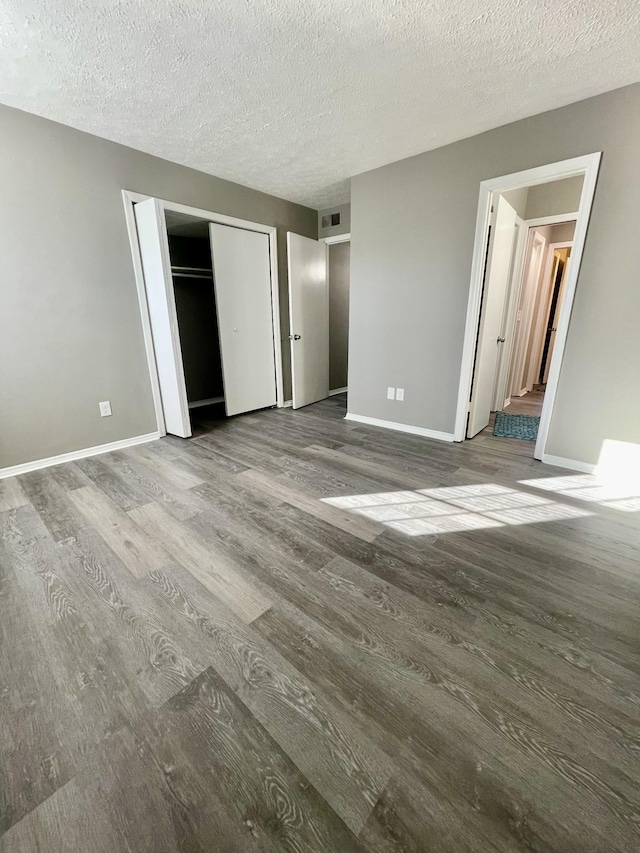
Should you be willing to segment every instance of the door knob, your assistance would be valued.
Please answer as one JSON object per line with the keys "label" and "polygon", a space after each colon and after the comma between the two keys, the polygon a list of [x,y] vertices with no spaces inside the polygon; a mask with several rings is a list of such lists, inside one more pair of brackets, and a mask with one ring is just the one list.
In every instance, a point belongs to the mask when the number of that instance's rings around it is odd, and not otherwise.
{"label": "door knob", "polygon": [[498,337],[497,339],[497,343],[504,343],[506,339],[503,337]]}
{"label": "door knob", "polygon": [[289,336],[290,340],[300,340],[301,338],[301,336],[297,334],[294,334]]}

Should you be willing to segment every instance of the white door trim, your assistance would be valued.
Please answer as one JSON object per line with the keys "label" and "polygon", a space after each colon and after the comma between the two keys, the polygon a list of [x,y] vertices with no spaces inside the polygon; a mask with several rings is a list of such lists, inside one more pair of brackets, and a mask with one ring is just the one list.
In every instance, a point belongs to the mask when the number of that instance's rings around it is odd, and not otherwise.
{"label": "white door trim", "polygon": [[[165,200],[158,199],[164,209],[218,223],[266,234],[269,239],[269,245],[271,280],[271,297],[275,354],[276,389],[277,407],[283,407],[285,403],[284,397],[278,267],[277,252],[277,228]],[[122,193],[128,234],[131,248],[146,353],[159,435],[166,435],[157,367],[155,356],[141,259],[133,208],[135,203],[149,200],[151,196],[123,189]]]}
{"label": "white door trim", "polygon": [[601,155],[601,151],[591,154],[483,181],[480,186],[469,292],[454,435],[454,440],[463,441],[465,436],[469,397],[473,374],[473,366],[478,330],[484,261],[492,194],[576,176],[584,175],[583,184],[574,238],[573,262],[570,266],[556,339],[534,455],[536,459],[541,459],[544,453],[557,391],[559,375],[565,347],[570,319],[593,199]]}
{"label": "white door trim", "polygon": [[349,231],[348,233],[321,238],[317,241],[330,245],[337,244],[346,242],[350,242],[351,238],[351,234]]}
{"label": "white door trim", "polygon": [[131,249],[144,342],[158,432],[160,436],[166,435],[166,429],[159,381],[159,377],[153,341],[144,277],[141,254],[134,211],[134,203],[146,200],[151,197],[123,190],[123,199],[128,236]]}

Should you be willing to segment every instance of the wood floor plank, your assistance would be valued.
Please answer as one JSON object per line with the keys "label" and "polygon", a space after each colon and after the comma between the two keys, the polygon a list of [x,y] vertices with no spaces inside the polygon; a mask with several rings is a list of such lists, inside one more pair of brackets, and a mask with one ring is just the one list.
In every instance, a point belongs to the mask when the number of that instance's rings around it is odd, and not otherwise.
{"label": "wood floor plank", "polygon": [[46,469],[29,473],[21,476],[20,482],[30,501],[42,519],[45,525],[55,540],[61,542],[74,539],[78,530],[84,526],[84,521],[81,514],[77,512],[72,502],[68,500],[69,493],[55,481],[47,469]]}
{"label": "wood floor plank", "polygon": [[309,495],[292,485],[287,480],[277,476],[272,476],[256,470],[251,469],[238,475],[238,477],[249,482],[268,494],[279,498],[320,519],[365,541],[371,542],[384,531],[383,527],[376,523],[335,508]]}
{"label": "wood floor plank", "polygon": [[[323,850],[355,851],[361,849],[356,838],[264,728],[213,668],[209,668],[167,703],[162,710],[162,723],[166,724],[169,743],[178,744],[183,755],[184,777],[197,777],[208,804],[212,792],[216,801],[227,803],[227,814],[234,817],[236,844],[244,849],[312,851]],[[185,800],[194,787],[183,785]],[[174,776],[180,785],[180,774],[174,770]]]}
{"label": "wood floor plank", "polygon": [[203,605],[198,601],[198,590],[175,582],[167,574],[155,573],[149,578],[181,616],[197,628],[206,637],[212,665],[269,733],[353,832],[359,832],[391,774],[391,763],[384,753],[333,704],[330,697],[317,694],[292,666],[249,625],[244,624],[214,599]]}
{"label": "wood floor plank", "polygon": [[17,478],[11,477],[0,480],[0,512],[2,512],[22,506],[26,505],[29,501]]}
{"label": "wood floor plank", "polygon": [[68,491],[90,485],[92,481],[80,470],[75,462],[70,462],[48,468],[48,471],[52,478],[64,489]]}
{"label": "wood floor plank", "polygon": [[156,504],[150,504],[131,511],[129,515],[141,530],[145,531],[149,538],[163,545],[198,581],[248,623],[252,621],[271,606],[271,602],[254,586],[246,580],[242,573],[233,562],[208,546],[193,532],[186,528],[166,513]]}
{"label": "wood floor plank", "polygon": [[138,445],[128,450],[126,454],[137,460],[151,471],[158,474],[176,488],[181,489],[188,489],[203,482],[202,478],[182,469],[171,460],[164,459],[160,457],[144,445]]}
{"label": "wood floor plank", "polygon": [[206,505],[192,489],[178,489],[166,480],[156,471],[144,466],[140,460],[122,451],[117,451],[107,455],[104,461],[106,466],[121,479],[132,485],[147,496],[147,502],[157,502],[176,518],[183,521],[206,509]]}
{"label": "wood floor plank", "polygon": [[97,637],[109,637],[109,654],[119,661],[119,670],[130,684],[143,693],[149,706],[158,707],[188,683],[207,666],[206,659],[199,656],[199,650],[185,644],[176,630],[174,614],[151,596],[150,586],[138,582],[124,563],[115,554],[95,531],[89,530],[79,534],[77,542],[68,544],[63,551],[64,565],[61,576],[69,583],[76,578],[74,589],[81,602],[79,606],[84,622]]}
{"label": "wood floor plank", "polygon": [[89,485],[94,484],[117,505],[126,512],[130,509],[149,502],[150,498],[144,491],[140,489],[132,479],[123,479],[111,470],[103,456],[80,460],[76,463],[81,472],[86,476]]}
{"label": "wood floor plank", "polygon": [[142,577],[150,572],[163,567],[171,561],[167,553],[156,541],[142,530],[115,504],[97,486],[88,486],[69,493],[70,499],[110,547],[136,577]]}
{"label": "wood floor plank", "polygon": [[3,686],[0,716],[0,833],[9,828],[72,779],[85,760],[85,755],[126,722],[143,714],[149,707],[135,683],[127,680],[127,671],[117,650],[110,645],[110,633],[100,633],[86,620],[85,602],[79,584],[66,571],[65,549],[74,544],[56,545],[31,505],[0,515],[0,599],[3,607],[0,622],[0,682]]}

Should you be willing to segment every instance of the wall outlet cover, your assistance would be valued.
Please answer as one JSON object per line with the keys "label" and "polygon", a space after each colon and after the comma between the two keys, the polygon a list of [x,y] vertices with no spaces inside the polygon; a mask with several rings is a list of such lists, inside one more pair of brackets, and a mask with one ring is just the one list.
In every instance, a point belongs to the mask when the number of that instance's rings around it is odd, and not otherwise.
{"label": "wall outlet cover", "polygon": [[387,387],[387,399],[390,400],[394,400],[395,398],[395,388],[391,387]]}
{"label": "wall outlet cover", "polygon": [[395,399],[398,401],[404,401],[404,389],[402,388],[397,388],[396,391],[396,395]]}
{"label": "wall outlet cover", "polygon": [[101,417],[106,417],[112,415],[112,411],[110,401],[104,401],[99,403],[99,408]]}

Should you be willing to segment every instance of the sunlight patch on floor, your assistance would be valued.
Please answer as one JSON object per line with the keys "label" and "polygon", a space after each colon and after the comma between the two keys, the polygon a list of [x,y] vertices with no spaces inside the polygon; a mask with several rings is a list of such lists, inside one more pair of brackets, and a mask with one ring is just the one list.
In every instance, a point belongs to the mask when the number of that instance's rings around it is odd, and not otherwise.
{"label": "sunlight patch on floor", "polygon": [[358,514],[410,536],[415,536],[493,528],[553,521],[592,515],[587,510],[559,503],[549,498],[490,483],[473,485],[356,495],[322,499],[323,503]]}
{"label": "sunlight patch on floor", "polygon": [[609,479],[596,475],[571,475],[552,478],[520,480],[520,484],[582,501],[597,503],[603,506],[626,512],[635,512],[640,511],[640,483],[634,480],[628,480],[623,478]]}

